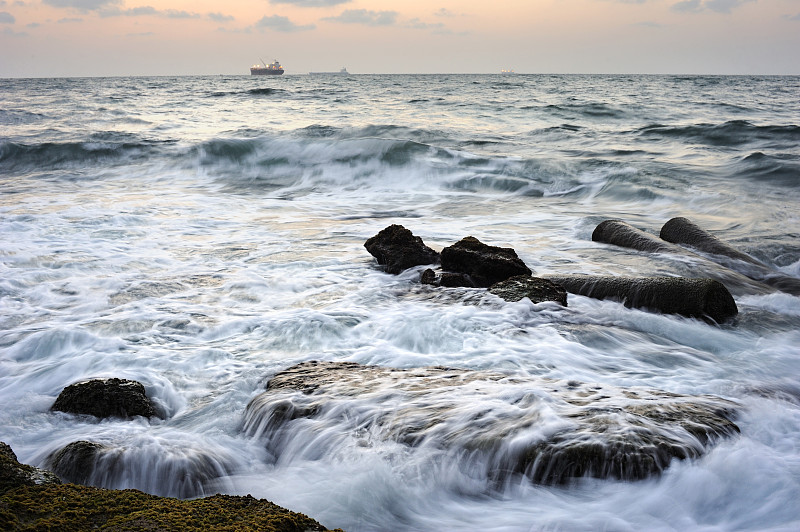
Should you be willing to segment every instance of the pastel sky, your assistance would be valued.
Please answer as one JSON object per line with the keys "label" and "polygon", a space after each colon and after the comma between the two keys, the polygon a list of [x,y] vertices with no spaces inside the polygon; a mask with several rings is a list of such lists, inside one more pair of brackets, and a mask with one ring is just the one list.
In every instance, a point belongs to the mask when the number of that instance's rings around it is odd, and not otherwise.
{"label": "pastel sky", "polygon": [[345,65],[351,73],[495,73],[507,68],[522,73],[619,73],[800,74],[800,0],[290,0],[0,0],[0,77],[231,74],[248,74],[250,64],[279,58],[289,74],[303,74],[313,70],[337,70]]}

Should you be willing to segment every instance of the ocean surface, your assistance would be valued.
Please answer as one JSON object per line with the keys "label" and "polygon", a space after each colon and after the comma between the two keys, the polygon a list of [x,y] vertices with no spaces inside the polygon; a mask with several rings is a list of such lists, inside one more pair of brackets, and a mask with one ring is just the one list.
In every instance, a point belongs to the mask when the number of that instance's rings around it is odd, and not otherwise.
{"label": "ocean surface", "polygon": [[[91,473],[94,485],[188,498],[220,493],[258,496],[310,515],[327,526],[354,531],[691,530],[799,530],[800,522],[800,296],[732,283],[739,316],[720,326],[570,294],[567,309],[552,303],[507,303],[474,290],[420,286],[420,266],[396,276],[382,272],[362,244],[389,224],[403,224],[437,251],[471,234],[487,244],[512,247],[536,274],[660,275],[711,276],[717,265],[696,255],[646,253],[591,241],[592,230],[604,219],[618,218],[655,235],[671,217],[683,216],[786,276],[800,278],[800,77],[463,75],[0,79],[0,435],[26,464],[45,465],[50,454],[79,439],[113,448],[113,459]],[[437,366],[723,397],[738,403],[740,434],[713,444],[702,458],[674,462],[661,476],[639,481],[580,479],[563,486],[538,485],[524,478],[499,483],[462,465],[459,453],[439,453],[436,440],[416,447],[374,438],[324,420],[292,435],[282,448],[246,425],[246,409],[276,372],[308,360],[353,362],[403,369]],[[103,420],[49,411],[60,390],[77,381],[105,376],[140,380],[166,419]],[[479,411],[495,398],[465,398]],[[350,408],[369,409],[368,398],[354,397]],[[464,418],[460,435],[476,429]]]}

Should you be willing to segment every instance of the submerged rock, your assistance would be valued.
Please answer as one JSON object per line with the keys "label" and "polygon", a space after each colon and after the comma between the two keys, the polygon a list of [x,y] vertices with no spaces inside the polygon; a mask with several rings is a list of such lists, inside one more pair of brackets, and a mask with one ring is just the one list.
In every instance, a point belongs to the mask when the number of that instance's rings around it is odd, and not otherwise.
{"label": "submerged rock", "polygon": [[[61,484],[60,480],[56,475],[49,471],[25,464],[21,464],[10,446],[3,442],[0,442],[0,495],[12,489],[24,486],[34,486],[48,484]],[[12,530],[2,526],[2,503],[0,503],[0,529],[5,530]]]}
{"label": "submerged rock", "polygon": [[441,263],[443,271],[467,274],[475,287],[487,287],[514,276],[521,275],[531,276],[532,272],[517,255],[514,249],[487,245],[472,236],[468,236],[456,243],[443,249],[441,253]]}
{"label": "submerged rock", "polygon": [[546,301],[554,301],[559,303],[564,306],[567,306],[567,291],[561,286],[548,279],[522,275],[515,276],[495,284],[489,287],[489,291],[507,301],[512,302],[518,301],[526,297],[530,299],[532,303],[540,303]]}
{"label": "submerged rock", "polygon": [[686,218],[677,217],[671,219],[661,228],[660,237],[671,243],[687,245],[702,252],[731,260],[724,261],[724,265],[752,279],[760,281],[784,292],[795,295],[800,295],[800,279],[787,276],[773,269],[754,258],[740,251],[704,230]]}
{"label": "submerged rock", "polygon": [[592,237],[593,241],[606,243],[637,250],[655,253],[680,253],[683,251],[678,247],[666,242],[623,221],[619,220],[605,220],[598,225],[593,232]]}
{"label": "submerged rock", "polygon": [[712,320],[720,323],[736,315],[738,310],[732,295],[722,283],[711,279],[695,279],[676,277],[626,277],[606,276],[563,275],[546,277],[564,287],[568,292],[598,299],[616,299],[628,307],[657,310],[661,312]]}
{"label": "submerged rock", "polygon": [[398,369],[343,362],[305,362],[278,373],[268,382],[267,391],[255,397],[247,407],[244,429],[248,435],[263,439],[270,453],[282,461],[336,454],[349,445],[350,450],[373,446],[373,441],[396,442],[433,459],[431,467],[458,468],[484,477],[490,486],[501,484],[521,475],[538,484],[564,484],[581,477],[641,480],[665,470],[673,459],[692,459],[703,455],[711,443],[740,431],[733,421],[737,404],[714,396],[690,396],[637,388],[628,389],[533,377],[516,377],[492,372],[434,367]]}
{"label": "submerged rock", "polygon": [[51,410],[77,414],[85,414],[103,418],[111,417],[128,418],[136,416],[151,417],[158,415],[154,406],[146,395],[144,386],[137,381],[115,378],[108,379],[96,379],[75,383],[64,388],[52,406]]}
{"label": "submerged rock", "polygon": [[454,288],[458,287],[475,288],[475,285],[468,274],[451,272],[435,271],[432,269],[427,269],[422,272],[420,279],[420,283],[429,285]]}
{"label": "submerged rock", "polygon": [[364,245],[368,252],[376,258],[378,263],[383,266],[387,273],[398,274],[404,270],[419,265],[434,264],[439,262],[439,253],[425,245],[420,237],[414,236],[412,232],[401,225],[394,224],[387,227],[366,241]]}

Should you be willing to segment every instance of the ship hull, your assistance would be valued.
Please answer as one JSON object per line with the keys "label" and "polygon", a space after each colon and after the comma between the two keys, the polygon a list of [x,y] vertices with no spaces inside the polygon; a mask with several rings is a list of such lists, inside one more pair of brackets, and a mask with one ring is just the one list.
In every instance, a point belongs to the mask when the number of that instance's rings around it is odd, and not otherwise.
{"label": "ship hull", "polygon": [[251,75],[280,75],[284,74],[284,69],[256,68],[250,68]]}

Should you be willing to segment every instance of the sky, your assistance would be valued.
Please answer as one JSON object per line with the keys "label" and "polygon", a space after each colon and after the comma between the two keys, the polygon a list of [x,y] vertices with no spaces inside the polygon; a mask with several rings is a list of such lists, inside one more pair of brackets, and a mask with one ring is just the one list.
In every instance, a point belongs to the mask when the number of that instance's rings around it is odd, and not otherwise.
{"label": "sky", "polygon": [[289,75],[346,67],[350,73],[496,73],[505,68],[521,73],[800,74],[800,0],[289,0],[0,0],[0,77],[248,74],[251,64],[278,59]]}

